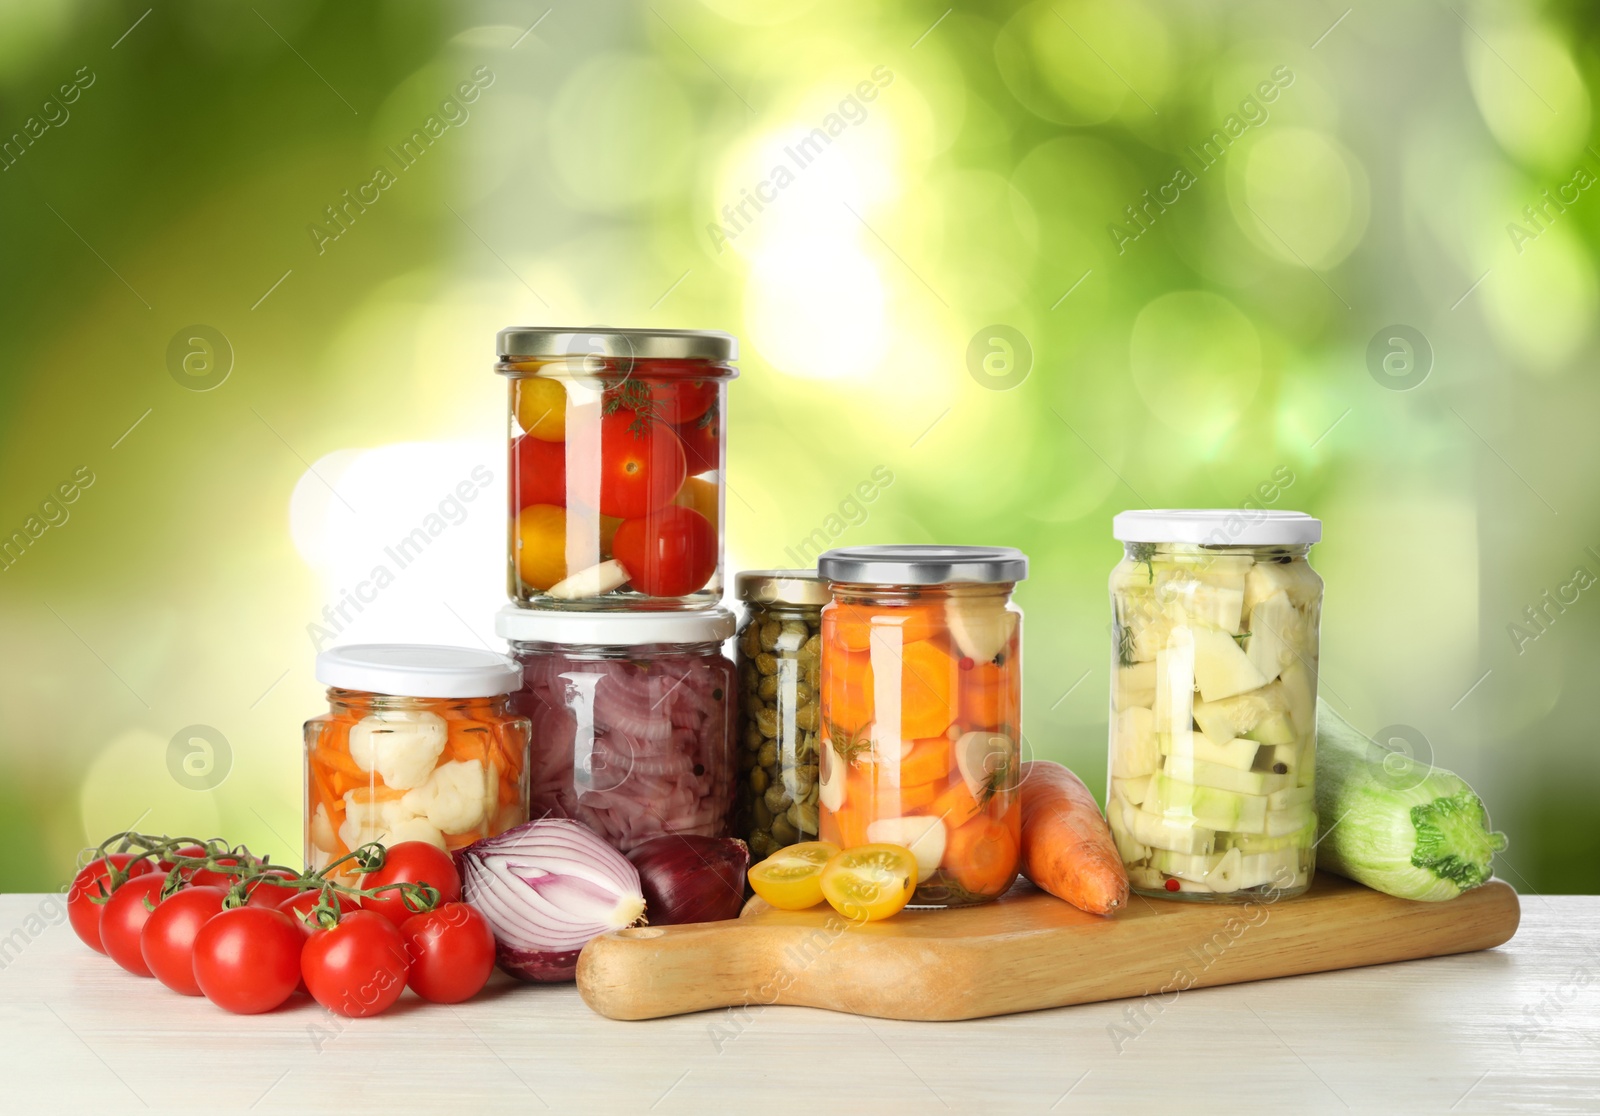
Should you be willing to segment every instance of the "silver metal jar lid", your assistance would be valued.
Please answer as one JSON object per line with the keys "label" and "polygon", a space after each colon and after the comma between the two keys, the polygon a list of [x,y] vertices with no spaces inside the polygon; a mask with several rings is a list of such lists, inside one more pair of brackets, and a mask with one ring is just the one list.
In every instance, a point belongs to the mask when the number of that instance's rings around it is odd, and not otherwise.
{"label": "silver metal jar lid", "polygon": [[1007,583],[1027,578],[1028,559],[1019,549],[1008,547],[952,546],[905,544],[834,549],[823,554],[818,561],[818,574],[832,582],[891,585],[930,585],[950,583]]}
{"label": "silver metal jar lid", "polygon": [[737,338],[719,331],[659,329],[615,329],[604,327],[583,329],[531,327],[510,327],[497,333],[497,354],[504,359],[579,357],[600,357],[625,359],[679,359],[723,362],[738,359]]}
{"label": "silver metal jar lid", "polygon": [[819,607],[828,603],[831,596],[827,583],[815,570],[807,569],[741,571],[735,577],[735,594],[738,599],[753,603]]}

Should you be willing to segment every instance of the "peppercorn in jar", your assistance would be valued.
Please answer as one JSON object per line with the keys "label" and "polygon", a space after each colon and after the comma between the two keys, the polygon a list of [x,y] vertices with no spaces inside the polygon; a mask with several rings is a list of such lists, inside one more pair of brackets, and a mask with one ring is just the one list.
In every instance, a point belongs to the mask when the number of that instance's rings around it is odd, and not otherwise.
{"label": "peppercorn in jar", "polygon": [[735,830],[747,840],[754,858],[761,859],[792,843],[816,839],[818,831],[820,611],[829,598],[826,584],[812,570],[767,570],[741,572],[735,581],[736,594],[746,605],[745,619],[736,639],[740,696],[740,797]]}

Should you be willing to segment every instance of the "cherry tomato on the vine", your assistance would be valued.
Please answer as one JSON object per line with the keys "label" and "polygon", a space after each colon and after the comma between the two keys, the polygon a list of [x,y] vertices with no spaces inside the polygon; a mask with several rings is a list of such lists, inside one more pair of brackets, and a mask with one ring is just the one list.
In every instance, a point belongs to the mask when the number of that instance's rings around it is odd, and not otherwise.
{"label": "cherry tomato on the vine", "polygon": [[294,877],[287,869],[267,869],[260,874],[251,878],[245,883],[246,905],[256,907],[281,908],[286,900],[297,893],[290,883],[276,881],[291,881]]}
{"label": "cherry tomato on the vine", "polygon": [[[308,920],[310,913],[317,905],[319,898],[319,890],[305,890],[279,903],[278,909],[289,915],[306,936],[310,937],[319,927]],[[356,901],[342,894],[336,894],[336,903],[341,915],[362,909]]]}
{"label": "cherry tomato on the vine", "polygon": [[202,924],[193,942],[193,974],[197,985],[209,1000],[228,1011],[240,1014],[253,1014],[273,1010],[290,997],[299,982],[302,951],[308,942],[284,911],[259,907],[240,907],[221,912]]}
{"label": "cherry tomato on the vine", "polygon": [[140,936],[152,909],[146,906],[146,899],[153,906],[160,903],[160,892],[165,882],[165,876],[147,872],[129,880],[116,890],[104,905],[100,928],[101,938],[107,954],[128,972],[149,978],[152,974],[141,953]]}
{"label": "cherry tomato on the vine", "polygon": [[[210,868],[200,868],[186,875],[191,885],[200,886],[229,887],[240,878],[238,874],[215,870]],[[250,863],[247,859],[231,856],[215,858],[218,865],[238,866]]]}
{"label": "cherry tomato on the vine", "polygon": [[[439,903],[460,901],[461,883],[459,873],[450,855],[432,844],[421,841],[407,841],[387,847],[384,866],[361,877],[359,887],[364,890],[397,883],[426,883],[440,891]],[[397,926],[417,912],[406,906],[401,891],[397,889],[375,896],[362,898],[360,902],[364,909],[380,914]]]}
{"label": "cherry tomato on the vine", "polygon": [[194,941],[202,926],[213,917],[221,913],[227,892],[221,887],[187,886],[159,903],[146,921],[140,933],[140,949],[147,968],[161,983],[183,995],[200,996],[202,991],[195,978],[193,962]]}
{"label": "cherry tomato on the vine", "polygon": [[95,898],[111,895],[108,882],[112,867],[126,869],[132,878],[151,872],[150,860],[140,860],[129,867],[137,853],[113,853],[103,857],[95,859],[78,871],[67,892],[67,909],[69,922],[82,941],[91,948],[104,954],[106,950],[101,937],[101,925],[105,904],[93,902]]}
{"label": "cherry tomato on the vine", "polygon": [[[159,858],[158,865],[158,870],[164,874],[170,871],[175,865],[174,857],[202,858],[207,856],[207,851],[204,847],[190,844],[169,850],[167,854]],[[193,875],[195,869],[189,868],[182,871],[181,875],[186,879]]]}
{"label": "cherry tomato on the vine", "polygon": [[717,559],[716,530],[707,518],[691,508],[674,505],[659,509],[643,517],[625,520],[618,528],[612,544],[612,552],[627,570],[634,588],[650,596],[663,597],[683,596],[702,588],[715,570]]}
{"label": "cherry tomato on the vine", "polygon": [[492,972],[495,961],[495,941],[488,923],[478,911],[465,903],[451,902],[425,913],[413,915],[400,926],[410,964],[408,984],[422,999],[438,1003],[456,1003],[468,999],[482,989]]}
{"label": "cherry tomato on the vine", "polygon": [[409,973],[409,963],[400,930],[384,916],[370,911],[358,911],[342,916],[338,926],[316,930],[305,943],[301,966],[307,990],[326,1009],[351,1017],[364,1017],[378,1014],[392,1005],[404,991]]}

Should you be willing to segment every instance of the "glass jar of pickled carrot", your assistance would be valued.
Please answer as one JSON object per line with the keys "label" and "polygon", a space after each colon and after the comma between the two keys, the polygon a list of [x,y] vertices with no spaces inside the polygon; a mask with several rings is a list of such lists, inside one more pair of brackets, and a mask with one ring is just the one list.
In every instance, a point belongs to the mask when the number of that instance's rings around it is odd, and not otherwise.
{"label": "glass jar of pickled carrot", "polygon": [[[325,650],[316,657],[316,680],[328,686],[329,711],[305,722],[305,859],[317,871],[369,842],[425,841],[450,852],[528,821],[530,721],[511,710],[509,695],[520,683],[520,667],[507,657],[483,650],[425,645],[357,645]],[[349,860],[333,874],[344,879],[358,874]]]}
{"label": "glass jar of pickled carrot", "polygon": [[845,847],[885,842],[908,847],[917,861],[919,881],[912,902],[922,906],[961,906],[998,898],[1016,881],[1020,853],[1021,611],[1010,599],[1016,582],[1027,576],[1027,558],[1014,548],[902,545],[831,550],[819,558],[818,574],[829,581],[832,598],[822,611],[820,837]]}
{"label": "glass jar of pickled carrot", "polygon": [[1310,546],[1321,539],[1321,523],[1303,512],[1205,509],[1130,511],[1114,517],[1113,533],[1125,550],[1110,579],[1113,621],[1108,819],[1135,893],[1198,902],[1237,902],[1302,894],[1311,884],[1317,828],[1314,793],[1316,700],[1322,580],[1306,561]]}
{"label": "glass jar of pickled carrot", "polygon": [[722,597],[724,430],[727,382],[736,376],[737,341],[727,334],[707,331],[621,329],[589,331],[513,328],[498,333],[499,373],[508,378],[509,430],[508,592],[518,603],[570,610],[683,609],[715,605]]}
{"label": "glass jar of pickled carrot", "polygon": [[731,837],[737,774],[735,750],[736,671],[721,646],[735,630],[733,613],[721,608],[673,612],[564,612],[507,606],[497,614],[496,629],[522,668],[522,684],[512,703],[532,721],[535,742],[531,754],[531,814],[579,820],[624,854],[651,838],[668,834]]}

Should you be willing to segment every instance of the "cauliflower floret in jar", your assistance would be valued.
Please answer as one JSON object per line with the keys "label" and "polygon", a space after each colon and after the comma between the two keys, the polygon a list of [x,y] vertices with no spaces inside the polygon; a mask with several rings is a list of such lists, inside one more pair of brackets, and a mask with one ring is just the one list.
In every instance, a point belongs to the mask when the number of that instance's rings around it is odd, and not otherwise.
{"label": "cauliflower floret in jar", "polygon": [[311,835],[312,843],[317,850],[331,854],[338,849],[338,837],[333,828],[328,810],[324,804],[318,804],[312,818]]}
{"label": "cauliflower floret in jar", "polygon": [[409,840],[425,841],[443,849],[447,847],[439,829],[398,798],[381,799],[359,796],[363,791],[353,790],[345,794],[346,820],[339,830],[339,836],[347,848],[353,850],[363,844],[375,841],[390,845]]}
{"label": "cauliflower floret in jar", "polygon": [[365,716],[349,731],[349,749],[354,762],[365,772],[376,772],[388,787],[405,790],[418,787],[427,781],[446,745],[448,734],[446,722],[439,714],[425,711],[385,710]]}
{"label": "cauliflower floret in jar", "polygon": [[444,833],[461,834],[479,828],[497,797],[498,773],[492,763],[486,780],[484,767],[478,759],[447,762],[437,767],[423,785],[406,793],[400,800],[401,805]]}

